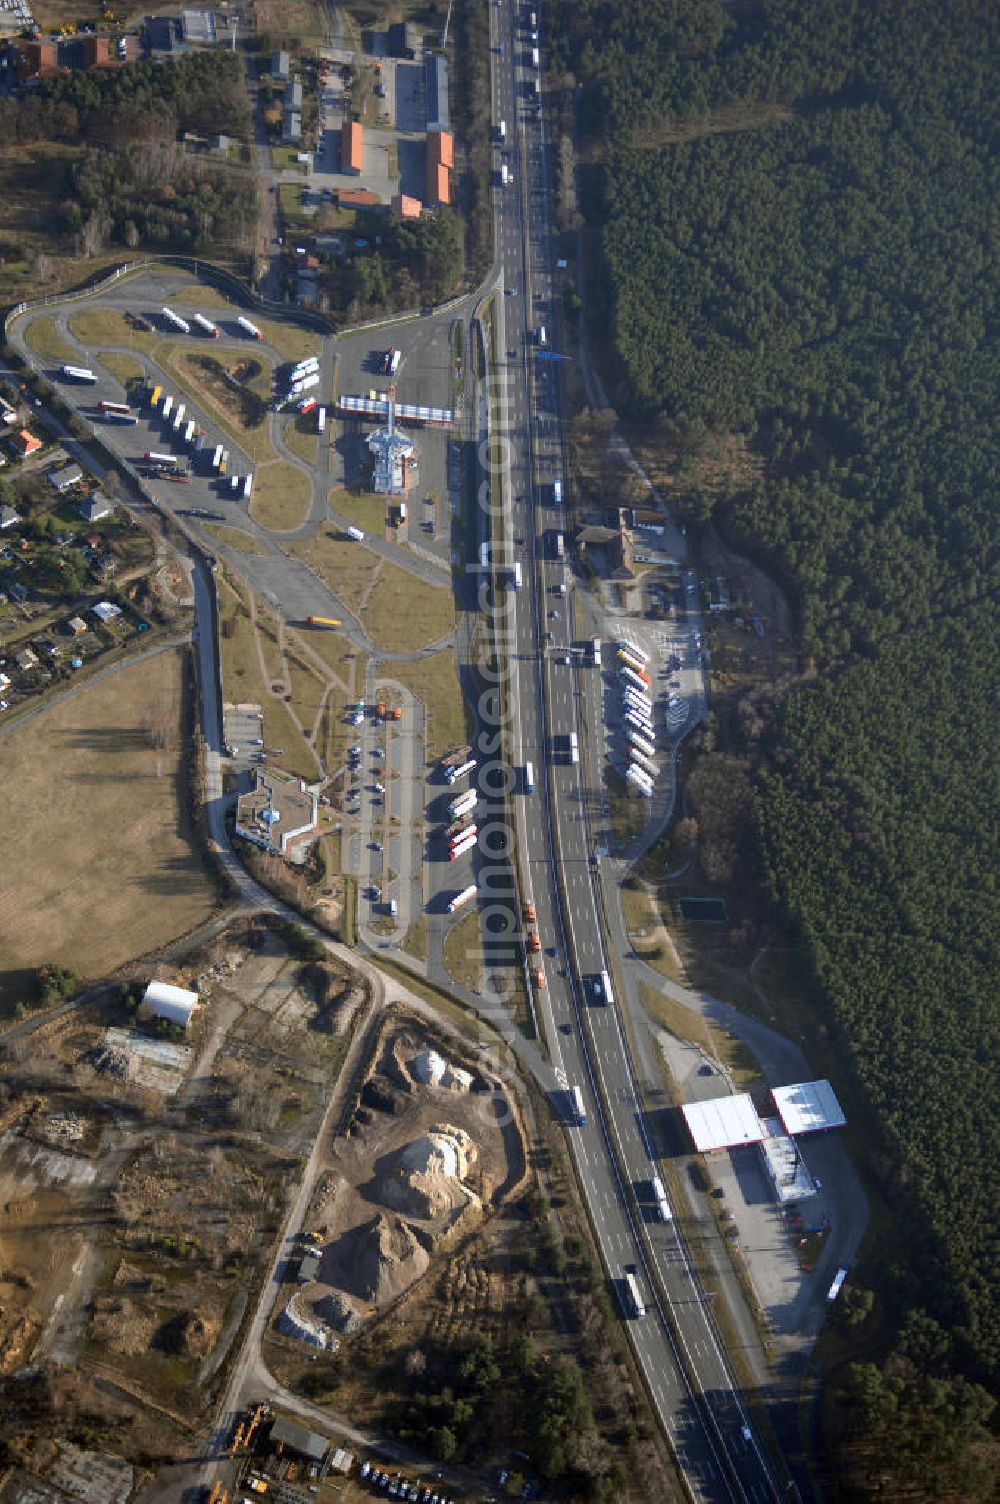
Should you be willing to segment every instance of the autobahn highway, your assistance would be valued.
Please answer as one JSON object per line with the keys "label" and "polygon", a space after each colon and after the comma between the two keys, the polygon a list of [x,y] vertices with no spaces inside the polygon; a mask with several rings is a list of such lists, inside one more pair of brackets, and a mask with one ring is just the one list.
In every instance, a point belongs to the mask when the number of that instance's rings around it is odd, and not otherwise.
{"label": "autobahn highway", "polygon": [[[533,901],[543,950],[537,957],[547,982],[536,994],[539,1024],[551,1054],[556,1105],[564,1088],[580,1085],[587,1109],[587,1123],[570,1130],[578,1174],[615,1289],[627,1269],[634,1269],[648,1312],[627,1326],[654,1405],[693,1498],[765,1501],[780,1496],[725,1358],[715,1325],[675,1224],[644,1222],[633,1188],[658,1171],[617,1007],[596,1003],[590,979],[606,970],[621,975],[621,958],[609,967],[587,811],[586,766],[569,760],[568,735],[585,733],[580,717],[582,676],[599,673],[586,655],[572,652],[572,596],[555,593],[566,569],[549,542],[564,520],[552,503],[551,480],[563,472],[556,362],[537,362],[536,330],[541,323],[555,337],[552,275],[554,259],[544,115],[536,111],[532,40],[525,22],[531,7],[502,0],[491,7],[494,123],[506,122],[506,141],[497,144],[494,198],[497,253],[506,293],[497,299],[496,349],[506,386],[505,419],[510,450],[504,522],[508,555],[522,560],[524,589],[506,591],[507,614],[497,616],[498,641],[510,660],[509,700],[514,714],[508,740],[512,762],[535,764],[537,792],[512,799],[524,897]],[[500,164],[507,164],[508,183],[501,183]]]}

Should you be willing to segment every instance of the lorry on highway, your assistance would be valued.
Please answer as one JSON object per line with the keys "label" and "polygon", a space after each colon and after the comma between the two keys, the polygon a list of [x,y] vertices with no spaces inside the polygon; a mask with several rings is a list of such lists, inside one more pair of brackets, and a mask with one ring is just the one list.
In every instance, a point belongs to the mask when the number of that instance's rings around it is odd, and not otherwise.
{"label": "lorry on highway", "polygon": [[178,315],[168,306],[164,305],[161,309],[161,315],[166,322],[173,328],[185,334],[190,334],[190,324]]}
{"label": "lorry on highway", "polygon": [[220,444],[215,447],[212,459],[211,466],[213,470],[218,470],[222,461],[223,451],[223,446]]}
{"label": "lorry on highway", "polygon": [[360,529],[354,526],[349,526],[346,531],[346,536],[353,541],[359,542],[364,541],[364,532]]}
{"label": "lorry on highway", "polygon": [[536,913],[534,904],[530,902],[525,901],[522,909],[524,921],[531,924],[536,923]]}
{"label": "lorry on highway", "polygon": [[602,645],[600,637],[595,636],[592,641],[592,649],[594,665],[600,668],[601,664]]}
{"label": "lorry on highway", "polygon": [[174,432],[179,432],[183,423],[186,410],[186,404],[182,402],[177,407],[172,426]]}
{"label": "lorry on highway", "polygon": [[552,484],[552,497],[553,505],[557,507],[562,505],[563,498],[562,481],[560,478],[555,478]]}
{"label": "lorry on highway", "polygon": [[575,765],[579,764],[579,754],[578,739],[576,731],[571,731],[568,738],[569,754],[569,759],[571,764]]}
{"label": "lorry on highway", "polygon": [[152,386],[149,399],[150,404],[154,409],[157,405],[162,395],[162,386],[158,384]]}
{"label": "lorry on highway", "polygon": [[97,378],[93,371],[89,369],[67,364],[61,367],[61,373],[64,378],[83,384],[96,384]]}
{"label": "lorry on highway", "polygon": [[621,1282],[622,1298],[622,1303],[625,1314],[631,1319],[642,1319],[646,1313],[645,1305],[633,1269],[626,1269]]}
{"label": "lorry on highway", "polygon": [[537,953],[541,951],[540,939],[537,930],[531,929],[527,935],[527,948],[530,953]]}
{"label": "lorry on highway", "polygon": [[253,483],[253,478],[252,474],[248,474],[244,477],[242,489],[242,500],[249,501],[251,496]]}
{"label": "lorry on highway", "polygon": [[498,124],[497,129],[497,136],[500,143],[505,143],[507,138],[507,127],[505,119],[501,119]]}
{"label": "lorry on highway", "polygon": [[506,163],[501,163],[500,172],[500,181],[502,186],[507,186],[510,179],[508,167]]}
{"label": "lorry on highway", "polygon": [[672,1220],[672,1213],[662,1181],[658,1175],[654,1175],[650,1181],[650,1189],[654,1207],[654,1215],[659,1221],[664,1222]]}
{"label": "lorry on highway", "polygon": [[137,416],[129,413],[124,413],[116,411],[109,411],[104,414],[106,421],[126,425],[137,425],[139,420]]}
{"label": "lorry on highway", "polygon": [[532,794],[535,790],[535,785],[533,764],[529,759],[524,765],[523,786],[524,794]]}
{"label": "lorry on highway", "polygon": [[472,749],[471,744],[465,744],[452,750],[441,758],[441,767],[446,776],[451,769],[461,766],[470,756]]}
{"label": "lorry on highway", "polygon": [[161,409],[161,416],[164,420],[168,420],[173,410],[174,404],[174,398],[172,394],[169,394],[164,397]]}
{"label": "lorry on highway", "polygon": [[577,1084],[570,1089],[570,1104],[573,1121],[580,1126],[586,1125],[587,1120],[586,1111],[581,1089]]}
{"label": "lorry on highway", "polygon": [[565,545],[564,536],[561,531],[557,531],[554,538],[555,556],[559,561],[565,559]]}
{"label": "lorry on highway", "polygon": [[98,409],[100,413],[106,416],[112,414],[123,416],[130,416],[131,410],[128,404],[123,404],[102,400],[98,401]]}
{"label": "lorry on highway", "polygon": [[467,813],[451,823],[445,830],[445,836],[450,841],[452,837],[459,835],[462,831],[467,830],[473,823],[474,818],[471,813]]}
{"label": "lorry on highway", "polygon": [[310,627],[329,627],[334,628],[338,627],[343,623],[338,619],[327,618],[320,616],[313,616],[311,615],[306,617],[306,625]]}
{"label": "lorry on highway", "polygon": [[245,317],[239,316],[236,320],[237,326],[245,333],[252,338],[258,340],[262,340],[263,336],[258,327]]}
{"label": "lorry on highway", "polygon": [[383,373],[394,376],[398,373],[401,361],[401,351],[395,347],[390,347],[384,356],[383,367]]}
{"label": "lorry on highway", "polygon": [[453,897],[450,901],[447,907],[449,913],[453,913],[470,901],[476,896],[477,889],[475,884],[471,884]]}
{"label": "lorry on highway", "polygon": [[512,576],[512,588],[519,591],[522,587],[523,578],[522,573],[522,567],[520,561],[515,561],[513,565]]}
{"label": "lorry on highway", "polygon": [[320,435],[324,433],[326,424],[326,408],[323,404],[317,407],[317,431]]}
{"label": "lorry on highway", "polygon": [[460,779],[470,775],[474,772],[478,762],[473,758],[469,758],[463,763],[454,767],[448,768],[445,773],[446,780],[449,784],[453,784]]}

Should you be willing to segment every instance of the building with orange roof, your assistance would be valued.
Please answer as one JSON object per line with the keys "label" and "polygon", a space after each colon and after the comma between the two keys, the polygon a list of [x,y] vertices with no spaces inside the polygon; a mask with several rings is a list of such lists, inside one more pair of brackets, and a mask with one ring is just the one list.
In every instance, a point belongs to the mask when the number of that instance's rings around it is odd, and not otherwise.
{"label": "building with orange roof", "polygon": [[57,49],[55,43],[36,41],[24,41],[19,44],[19,71],[22,77],[42,77],[57,69]]}
{"label": "building with orange roof", "polygon": [[346,188],[338,188],[336,191],[339,204],[344,207],[376,207],[379,202],[377,195],[370,190]]}
{"label": "building with orange roof", "polygon": [[342,128],[341,139],[341,172],[360,175],[363,169],[364,130],[361,122],[345,121]]}
{"label": "building with orange roof", "polygon": [[422,212],[423,205],[420,200],[405,194],[397,194],[392,200],[392,211],[400,219],[404,221],[418,219]]}
{"label": "building with orange roof", "polygon": [[430,132],[428,136],[428,146],[429,160],[452,169],[454,168],[454,137],[450,131],[439,130]]}
{"label": "building with orange roof", "polygon": [[444,204],[450,204],[450,181],[448,169],[442,164],[436,164],[429,160],[427,171],[427,192],[426,201],[428,205],[433,206]]}
{"label": "building with orange roof", "polygon": [[19,433],[10,437],[8,442],[17,454],[26,457],[43,448],[42,442],[34,436],[26,429],[22,429]]}

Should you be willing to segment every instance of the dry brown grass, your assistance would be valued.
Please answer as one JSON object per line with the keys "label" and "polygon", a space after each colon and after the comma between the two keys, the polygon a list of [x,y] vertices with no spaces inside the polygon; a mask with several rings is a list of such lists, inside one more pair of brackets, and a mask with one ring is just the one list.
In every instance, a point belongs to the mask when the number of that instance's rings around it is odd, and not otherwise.
{"label": "dry brown grass", "polygon": [[305,522],[308,515],[312,492],[310,476],[284,459],[263,464],[255,472],[250,508],[251,515],[258,524],[271,531],[286,532],[295,530]]}
{"label": "dry brown grass", "polygon": [[335,533],[321,529],[303,542],[290,545],[287,551],[311,564],[342,602],[359,619],[377,647],[402,652],[428,646],[447,637],[455,627],[455,607],[450,585],[436,586],[369,552],[363,545],[341,539]]}
{"label": "dry brown grass", "polygon": [[[83,977],[96,977],[188,930],[211,911],[216,895],[188,830],[179,774],[180,654],[163,653],[115,673],[12,733],[3,744],[7,830],[20,857],[4,863],[0,878],[0,925],[4,933],[4,968],[0,975],[0,1004],[16,1002],[31,970],[51,959],[70,966]],[[160,710],[174,726],[173,747],[153,749],[143,730],[144,718]]]}

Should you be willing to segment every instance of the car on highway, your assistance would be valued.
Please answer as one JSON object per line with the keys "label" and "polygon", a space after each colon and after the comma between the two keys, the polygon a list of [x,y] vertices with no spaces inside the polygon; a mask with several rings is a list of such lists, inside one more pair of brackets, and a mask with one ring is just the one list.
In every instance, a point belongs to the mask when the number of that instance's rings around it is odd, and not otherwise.
{"label": "car on highway", "polygon": [[380,853],[383,852],[383,843],[374,839],[370,844],[370,850]]}
{"label": "car on highway", "polygon": [[749,1444],[752,1439],[752,1434],[749,1426],[745,1424],[741,1428],[741,1432],[744,1442]]}

